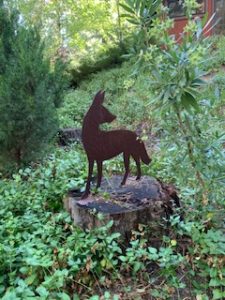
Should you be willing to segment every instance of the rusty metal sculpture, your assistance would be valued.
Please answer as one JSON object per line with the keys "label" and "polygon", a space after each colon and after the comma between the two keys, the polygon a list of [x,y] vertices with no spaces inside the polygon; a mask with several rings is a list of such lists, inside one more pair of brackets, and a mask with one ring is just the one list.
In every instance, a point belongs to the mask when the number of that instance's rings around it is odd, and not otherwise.
{"label": "rusty metal sculpture", "polygon": [[123,153],[125,172],[121,185],[124,185],[128,176],[129,170],[129,160],[131,155],[136,162],[137,170],[137,180],[141,178],[140,160],[148,165],[151,161],[146,151],[144,144],[135,132],[127,130],[121,130],[103,131],[99,128],[100,124],[109,123],[116,119],[116,116],[111,113],[102,105],[104,101],[105,92],[100,90],[95,96],[93,102],[84,118],[82,130],[82,141],[87,155],[89,166],[88,176],[85,191],[81,199],[87,198],[90,193],[90,186],[94,163],[96,160],[98,173],[97,180],[97,188],[99,188],[101,184],[102,174],[102,165],[104,160],[110,159],[122,153]]}

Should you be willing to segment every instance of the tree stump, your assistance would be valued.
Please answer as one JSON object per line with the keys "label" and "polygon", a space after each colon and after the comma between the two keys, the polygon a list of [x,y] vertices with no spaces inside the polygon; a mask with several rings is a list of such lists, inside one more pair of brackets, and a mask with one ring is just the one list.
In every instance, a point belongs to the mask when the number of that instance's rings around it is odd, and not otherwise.
{"label": "tree stump", "polygon": [[81,129],[79,128],[63,128],[65,129],[60,129],[58,132],[58,145],[61,146],[67,146],[73,143],[77,142],[81,143]]}
{"label": "tree stump", "polygon": [[[74,221],[74,224],[80,226],[84,229],[91,229],[105,224],[112,220],[113,220],[113,224],[111,231],[116,232],[120,232],[122,236],[126,236],[130,234],[132,230],[137,229],[139,224],[150,225],[150,229],[156,232],[161,231],[162,227],[160,224],[167,219],[173,212],[174,206],[180,207],[180,203],[175,188],[171,185],[167,185],[152,177],[144,176],[137,182],[134,177],[129,177],[125,186],[119,186],[123,176],[115,175],[108,179],[104,179],[101,186],[101,192],[94,195],[90,195],[87,199],[82,200],[77,196],[77,192],[74,190],[69,191],[68,196],[64,200],[64,206],[70,213]],[[101,213],[105,218],[98,218],[97,213]]]}

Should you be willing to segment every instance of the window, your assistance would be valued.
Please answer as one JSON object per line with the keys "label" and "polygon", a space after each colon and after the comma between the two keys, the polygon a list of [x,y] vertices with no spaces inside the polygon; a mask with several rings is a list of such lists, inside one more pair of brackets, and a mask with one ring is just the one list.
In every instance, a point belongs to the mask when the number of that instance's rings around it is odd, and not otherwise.
{"label": "window", "polygon": [[[185,15],[183,6],[184,0],[167,0],[166,2],[169,9],[169,15],[172,17],[181,17]],[[196,10],[195,14],[204,14],[205,12],[205,0],[197,0],[197,1],[200,5],[200,7]]]}

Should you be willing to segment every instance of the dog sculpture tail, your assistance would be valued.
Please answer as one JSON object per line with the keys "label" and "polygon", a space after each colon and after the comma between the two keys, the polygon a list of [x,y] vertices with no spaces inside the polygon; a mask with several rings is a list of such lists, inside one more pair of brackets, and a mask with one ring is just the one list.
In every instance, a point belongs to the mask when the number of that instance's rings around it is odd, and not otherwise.
{"label": "dog sculpture tail", "polygon": [[150,157],[149,157],[144,144],[142,141],[140,144],[140,157],[143,163],[146,163],[144,164],[149,165],[151,161]]}

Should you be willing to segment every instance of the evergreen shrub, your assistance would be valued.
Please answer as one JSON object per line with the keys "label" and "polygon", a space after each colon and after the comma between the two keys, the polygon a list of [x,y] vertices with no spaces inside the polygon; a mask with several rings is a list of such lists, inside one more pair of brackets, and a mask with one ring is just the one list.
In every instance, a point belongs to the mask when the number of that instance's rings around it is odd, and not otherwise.
{"label": "evergreen shrub", "polygon": [[38,158],[45,152],[47,146],[58,130],[58,120],[56,108],[60,105],[66,81],[63,75],[62,63],[57,61],[52,69],[50,62],[44,56],[44,44],[38,32],[35,28],[28,28],[23,25],[18,13],[10,14],[4,6],[3,2],[0,2],[0,24],[3,24],[0,29],[0,135],[0,168],[5,170],[25,165]]}

